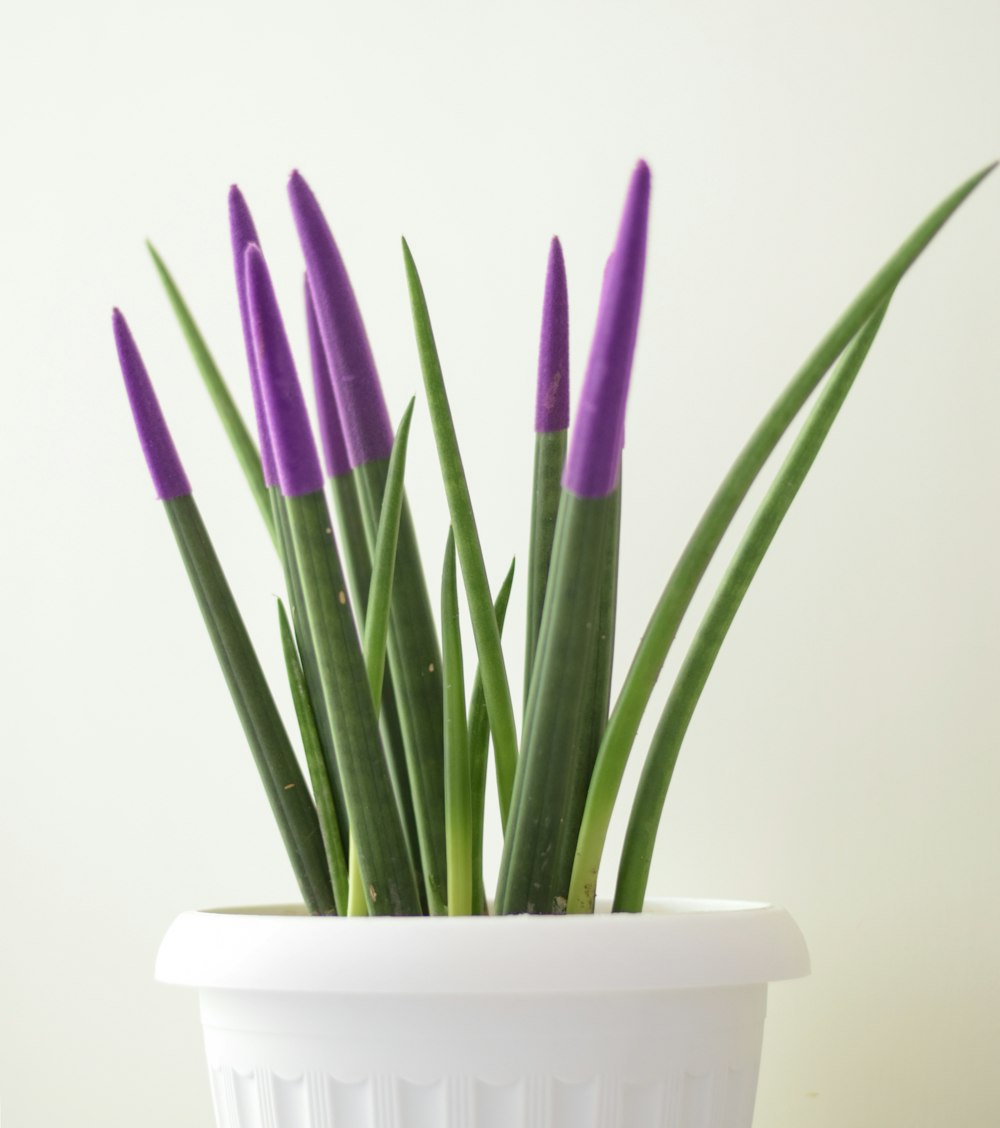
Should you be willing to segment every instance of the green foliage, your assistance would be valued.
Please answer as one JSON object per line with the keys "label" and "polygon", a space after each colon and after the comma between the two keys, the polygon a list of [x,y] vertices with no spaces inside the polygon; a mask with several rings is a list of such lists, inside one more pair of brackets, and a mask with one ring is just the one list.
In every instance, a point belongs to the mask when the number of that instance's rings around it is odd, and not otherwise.
{"label": "green foliage", "polygon": [[[418,353],[451,522],[441,584],[440,644],[403,484],[413,402],[406,408],[389,459],[369,462],[331,480],[351,586],[349,594],[324,493],[287,497],[264,487],[256,446],[179,290],[156,251],[149,247],[159,275],[280,556],[291,616],[279,600],[279,632],[311,790],[284,727],[196,506],[188,495],[163,503],[309,912],[464,915],[488,911],[482,859],[487,766],[491,735],[504,843],[495,912],[592,912],[607,832],[635,735],[678,629],[720,543],[770,456],[814,393],[815,402],[747,529],[682,662],[648,751],[626,836],[614,905],[616,911],[640,911],[665,798],[689,722],[742,599],[863,365],[900,280],[958,207],[992,169],[985,169],[957,189],[921,223],[854,300],[782,391],[723,479],[666,582],[612,709],[610,694],[617,598],[622,484],[604,498],[580,497],[561,487],[567,432],[537,436],[529,533],[525,695],[521,755],[501,639],[513,578],[513,565],[493,598],[423,288],[408,246],[402,244]],[[461,628],[463,613],[471,622],[478,664],[467,708]]]}

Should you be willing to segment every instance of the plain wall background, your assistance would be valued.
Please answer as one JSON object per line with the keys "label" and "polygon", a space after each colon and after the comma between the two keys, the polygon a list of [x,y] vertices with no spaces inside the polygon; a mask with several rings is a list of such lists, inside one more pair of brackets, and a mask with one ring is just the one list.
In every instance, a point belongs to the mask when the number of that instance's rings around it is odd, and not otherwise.
{"label": "plain wall background", "polygon": [[[0,1099],[4,1128],[210,1125],[194,996],[151,984],[152,959],[165,926],[184,907],[293,899],[295,889],[183,572],[139,455],[112,351],[109,308],[122,305],[144,352],[218,548],[275,681],[277,568],[142,246],[149,235],[167,258],[245,405],[242,349],[231,278],[224,198],[234,179],[249,195],[302,358],[299,255],[283,192],[287,171],[299,166],[322,198],[355,282],[394,416],[419,392],[408,484],[434,588],[447,524],[417,369],[398,239],[405,232],[423,273],[494,584],[515,552],[525,562],[534,369],[546,247],[553,232],[563,238],[570,280],[574,388],[582,375],[603,264],[633,160],[645,155],[654,175],[648,278],[628,426],[619,653],[627,660],[680,547],[739,446],[800,361],[883,259],[950,188],[1000,153],[1000,9],[993,0],[565,4],[95,3],[8,9],[0,45],[0,457],[3,461],[3,739],[0,760]],[[973,197],[901,287],[869,362],[738,617],[691,729],[666,810],[651,892],[774,900],[792,909],[812,946],[813,977],[773,988],[757,1120],[759,1128],[985,1128],[1000,1122],[994,1072],[1000,1025],[999,821],[1000,515],[1000,177]],[[525,587],[517,585],[508,638],[519,639]],[[521,684],[520,647],[508,645],[512,684]]]}

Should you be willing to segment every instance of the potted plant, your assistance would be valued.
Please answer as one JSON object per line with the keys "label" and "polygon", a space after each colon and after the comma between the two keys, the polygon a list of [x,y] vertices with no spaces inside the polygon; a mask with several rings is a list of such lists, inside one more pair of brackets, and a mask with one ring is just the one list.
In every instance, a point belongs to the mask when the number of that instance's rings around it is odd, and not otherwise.
{"label": "potted plant", "polygon": [[[990,168],[969,179],[932,212],[860,293],[789,383],[736,459],[668,578],[615,702],[611,702],[624,424],[644,275],[650,173],[641,161],[633,174],[604,282],[593,345],[570,431],[567,280],[558,240],[550,248],[539,357],[522,724],[519,738],[500,640],[514,571],[491,593],[425,297],[410,249],[402,245],[421,366],[451,521],[435,615],[403,486],[412,401],[394,435],[356,300],[330,230],[304,178],[293,173],[288,190],[306,264],[305,304],[320,438],[337,519],[331,519],[317,446],[257,232],[239,190],[229,196],[235,271],[258,434],[253,441],[172,278],[154,250],[154,260],[259,505],[285,575],[289,611],[279,602],[279,628],[306,769],[301,768],[199,514],[137,348],[121,313],[113,315],[116,343],[137,429],[301,889],[304,905],[183,914],[168,934],[157,961],[160,980],[199,986],[218,1124],[227,1126],[605,1125],[748,1126],[751,1122],[768,981],[807,973],[803,939],[787,914],[766,904],[647,901],[646,886],[657,824],[687,725],[739,604],[864,362],[901,277]],[[596,904],[596,884],[610,818],[639,724],[674,636],[716,549],[764,464],[815,392],[815,400],[743,537],[681,665],[647,753],[609,907]],[[491,745],[505,843],[494,899],[488,898],[482,851],[488,753]],[[467,694],[460,626],[460,572],[479,666]]]}

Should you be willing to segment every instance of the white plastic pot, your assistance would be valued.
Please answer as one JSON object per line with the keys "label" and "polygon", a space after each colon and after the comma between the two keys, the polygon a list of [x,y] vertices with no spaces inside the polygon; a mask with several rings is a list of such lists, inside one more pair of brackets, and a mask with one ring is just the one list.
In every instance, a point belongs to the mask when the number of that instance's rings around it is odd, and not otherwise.
{"label": "white plastic pot", "polygon": [[198,987],[218,1128],[751,1128],[769,982],[808,974],[808,954],[800,931],[787,913],[771,906],[739,902],[652,900],[644,913],[561,917],[445,918],[311,918],[288,906],[181,914],[161,945],[155,974],[160,981]]}

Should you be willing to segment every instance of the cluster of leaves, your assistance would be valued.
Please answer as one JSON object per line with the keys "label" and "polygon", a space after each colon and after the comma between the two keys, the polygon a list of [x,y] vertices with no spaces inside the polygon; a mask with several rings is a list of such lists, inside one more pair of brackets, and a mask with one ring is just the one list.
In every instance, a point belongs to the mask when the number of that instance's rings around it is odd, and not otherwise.
{"label": "cluster of leaves", "polygon": [[[591,912],[608,826],[636,733],[673,639],[711,560],[759,472],[814,392],[819,391],[765,497],[752,517],[679,668],[646,757],[620,860],[614,909],[641,910],[660,816],[680,747],[708,675],[750,582],[861,368],[901,277],[990,168],[975,175],[941,203],[873,277],[789,382],[733,463],[673,569],[612,707],[610,693],[615,631],[621,489],[621,437],[641,298],[650,172],[641,162],[633,176],[615,248],[606,272],[594,341],[573,429],[569,429],[566,283],[558,241],[550,253],[540,356],[528,587],[524,706],[520,746],[500,639],[515,570],[491,593],[425,296],[412,255],[403,245],[418,351],[451,520],[435,620],[405,494],[404,473],[413,402],[393,435],[357,305],[331,233],[307,184],[295,173],[288,188],[307,267],[306,305],[319,430],[340,535],[336,535],[305,403],[255,228],[239,191],[229,197],[236,275],[259,438],[253,439],[179,290],[155,249],[154,262],[255,498],[284,570],[288,608],[279,600],[279,629],[309,781],[308,785],[202,521],[137,349],[120,312],[114,321],[119,356],[139,435],[308,908],[314,914],[483,914],[489,910],[483,871],[483,833],[488,754],[492,742],[504,845],[494,912]],[[460,585],[473,627],[478,663],[468,699],[460,627]]]}

